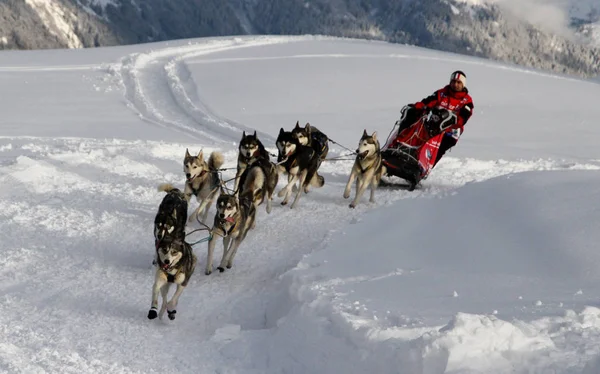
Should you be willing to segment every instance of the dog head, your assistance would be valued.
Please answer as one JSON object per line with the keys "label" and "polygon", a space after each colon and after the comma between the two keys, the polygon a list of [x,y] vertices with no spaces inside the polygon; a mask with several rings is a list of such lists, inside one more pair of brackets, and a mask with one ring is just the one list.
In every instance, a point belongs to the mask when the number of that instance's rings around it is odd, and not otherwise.
{"label": "dog head", "polygon": [[167,271],[176,266],[183,257],[184,242],[180,240],[176,240],[166,239],[158,243],[157,248],[157,252],[158,256],[159,264],[162,270]]}
{"label": "dog head", "polygon": [[285,131],[281,127],[278,137],[276,141],[276,145],[278,149],[278,163],[295,153],[296,149],[299,144],[299,142],[297,138],[293,136],[293,133]]}
{"label": "dog head", "polygon": [[247,159],[259,157],[265,151],[264,145],[260,141],[257,136],[256,131],[252,134],[247,135],[244,130],[242,138],[239,145],[239,153],[243,158]]}
{"label": "dog head", "polygon": [[238,213],[240,209],[237,197],[234,195],[227,194],[222,192],[220,196],[218,197],[216,207],[216,218],[222,223],[226,222],[231,223],[235,222],[235,217]]}
{"label": "dog head", "polygon": [[359,143],[358,147],[356,151],[358,160],[361,160],[369,157],[379,152],[380,150],[380,146],[377,137],[377,132],[375,131],[372,135],[368,135],[367,131],[365,129]]}
{"label": "dog head", "polygon": [[292,129],[292,134],[297,140],[298,138],[298,143],[305,146],[310,145],[311,141],[311,127],[309,123],[306,123],[305,127],[303,128],[299,126],[299,122],[297,122],[293,130]]}
{"label": "dog head", "polygon": [[197,156],[191,156],[187,148],[183,163],[183,170],[185,174],[187,182],[192,182],[196,178],[205,174],[208,170],[208,164],[204,161],[203,156],[203,150],[200,151]]}

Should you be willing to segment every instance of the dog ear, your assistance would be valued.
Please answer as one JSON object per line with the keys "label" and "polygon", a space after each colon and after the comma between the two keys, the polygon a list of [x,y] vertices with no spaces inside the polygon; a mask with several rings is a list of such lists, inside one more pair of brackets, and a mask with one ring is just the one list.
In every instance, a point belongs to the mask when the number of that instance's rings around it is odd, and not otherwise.
{"label": "dog ear", "polygon": [[299,122],[298,120],[295,126],[295,129],[299,129],[300,128],[299,123]]}
{"label": "dog ear", "polygon": [[310,133],[311,131],[311,127],[310,123],[307,122],[305,126],[305,130]]}
{"label": "dog ear", "polygon": [[376,141],[377,141],[377,133],[375,130],[372,135],[373,140]]}
{"label": "dog ear", "polygon": [[188,148],[186,148],[186,152],[185,157],[188,158],[186,157],[191,157],[190,153],[189,152]]}
{"label": "dog ear", "polygon": [[203,150],[200,150],[197,156],[198,159],[203,160]]}
{"label": "dog ear", "polygon": [[257,137],[257,133],[255,129],[253,136],[256,137]]}
{"label": "dog ear", "polygon": [[280,134],[286,133],[285,132],[283,128],[280,128]]}
{"label": "dog ear", "polygon": [[246,134],[244,129],[242,139],[246,137]]}
{"label": "dog ear", "polygon": [[362,136],[365,137],[369,136],[368,135],[367,131],[366,130],[365,128]]}

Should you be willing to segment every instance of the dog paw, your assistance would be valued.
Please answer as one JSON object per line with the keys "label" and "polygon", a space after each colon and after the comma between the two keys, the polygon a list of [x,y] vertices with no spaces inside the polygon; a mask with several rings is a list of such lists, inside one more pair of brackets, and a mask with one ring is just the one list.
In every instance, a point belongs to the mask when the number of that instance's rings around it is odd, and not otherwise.
{"label": "dog paw", "polygon": [[350,193],[344,193],[343,196],[344,199],[348,199],[350,197]]}
{"label": "dog paw", "polygon": [[151,308],[149,312],[147,317],[151,320],[157,318],[158,316],[156,308]]}
{"label": "dog paw", "polygon": [[225,268],[224,268],[220,266],[217,268],[221,273],[225,271]]}
{"label": "dog paw", "polygon": [[349,203],[349,208],[354,209],[356,207],[355,204],[351,203],[350,205]]}
{"label": "dog paw", "polygon": [[212,270],[206,270],[205,273],[205,275],[208,275],[212,274]]}
{"label": "dog paw", "polygon": [[176,315],[176,310],[170,311],[167,310],[168,316],[168,317],[170,320],[174,320],[176,316],[175,313]]}
{"label": "dog paw", "polygon": [[287,201],[282,201],[281,204],[283,206],[287,205]]}
{"label": "dog paw", "polygon": [[232,268],[232,264],[228,264],[226,267],[228,268],[226,269],[231,269]]}

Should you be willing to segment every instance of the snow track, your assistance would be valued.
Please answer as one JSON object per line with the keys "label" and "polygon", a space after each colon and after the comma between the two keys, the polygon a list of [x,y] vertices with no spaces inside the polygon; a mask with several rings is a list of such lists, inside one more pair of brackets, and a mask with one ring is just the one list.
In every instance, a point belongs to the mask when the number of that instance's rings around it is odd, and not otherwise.
{"label": "snow track", "polygon": [[294,38],[265,37],[248,40],[236,38],[194,43],[184,47],[174,47],[146,53],[137,53],[123,58],[119,69],[126,91],[125,95],[134,110],[147,121],[190,134],[214,144],[239,140],[240,130],[250,130],[243,125],[235,124],[212,113],[210,109],[198,100],[197,89],[186,66],[185,60],[191,58],[234,49],[253,47],[272,44],[293,42]]}

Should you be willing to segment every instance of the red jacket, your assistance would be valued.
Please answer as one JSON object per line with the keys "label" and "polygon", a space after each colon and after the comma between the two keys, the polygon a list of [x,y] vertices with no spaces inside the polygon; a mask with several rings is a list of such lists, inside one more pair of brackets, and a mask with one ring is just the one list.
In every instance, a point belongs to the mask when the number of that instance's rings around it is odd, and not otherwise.
{"label": "red jacket", "polygon": [[459,133],[454,136],[457,140],[464,130],[464,126],[467,122],[473,113],[474,106],[473,101],[466,88],[462,91],[458,92],[452,91],[449,85],[443,88],[438,90],[431,95],[425,98],[419,102],[415,103],[415,107],[419,109],[423,109],[426,107],[431,109],[439,106],[452,111],[457,115],[457,123],[448,129],[446,132],[447,134],[453,130],[458,129]]}

